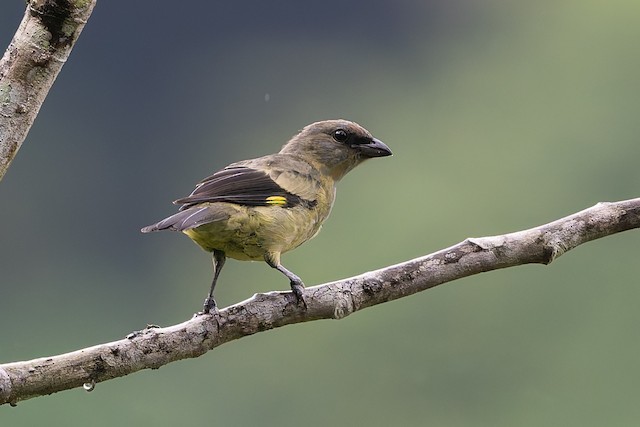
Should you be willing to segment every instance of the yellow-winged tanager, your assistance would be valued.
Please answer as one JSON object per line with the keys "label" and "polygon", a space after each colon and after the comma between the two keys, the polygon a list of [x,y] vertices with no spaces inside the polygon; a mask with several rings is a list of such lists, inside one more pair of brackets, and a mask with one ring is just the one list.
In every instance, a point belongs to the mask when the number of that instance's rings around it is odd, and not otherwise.
{"label": "yellow-winged tanager", "polygon": [[204,304],[204,313],[210,312],[216,305],[213,292],[226,257],[242,260],[262,260],[285,275],[290,281],[290,286],[298,301],[306,305],[303,298],[304,285],[301,279],[282,265],[280,260],[281,254],[297,247],[316,235],[330,212],[335,199],[336,183],[348,172],[366,159],[392,155],[390,148],[358,124],[345,120],[328,120],[314,123],[305,127],[285,144],[279,153],[233,163],[200,182],[190,195],[173,202],[180,205],[179,212],[155,224],[142,228],[143,233],[167,229],[183,232],[205,250],[212,252],[214,272],[210,290]]}

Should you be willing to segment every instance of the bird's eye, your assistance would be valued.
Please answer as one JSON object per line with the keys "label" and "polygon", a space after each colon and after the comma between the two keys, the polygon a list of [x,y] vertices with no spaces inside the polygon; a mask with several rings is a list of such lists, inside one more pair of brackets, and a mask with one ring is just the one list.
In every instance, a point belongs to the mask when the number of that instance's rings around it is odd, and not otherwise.
{"label": "bird's eye", "polygon": [[348,138],[348,135],[346,131],[342,129],[336,129],[333,134],[333,138],[338,142],[344,143]]}

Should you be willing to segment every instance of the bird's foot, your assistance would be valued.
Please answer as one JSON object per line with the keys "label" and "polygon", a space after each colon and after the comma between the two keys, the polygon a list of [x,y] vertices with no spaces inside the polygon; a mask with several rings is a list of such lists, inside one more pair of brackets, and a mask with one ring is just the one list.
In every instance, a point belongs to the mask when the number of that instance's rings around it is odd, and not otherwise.
{"label": "bird's foot", "polygon": [[294,282],[293,281],[290,283],[292,292],[295,296],[298,303],[302,303],[303,307],[304,305],[305,310],[308,308],[306,302],[304,298],[304,292],[305,288],[303,284]]}
{"label": "bird's foot", "polygon": [[216,302],[214,298],[212,297],[207,297],[204,302],[203,309],[203,311],[199,314],[214,314],[218,311]]}

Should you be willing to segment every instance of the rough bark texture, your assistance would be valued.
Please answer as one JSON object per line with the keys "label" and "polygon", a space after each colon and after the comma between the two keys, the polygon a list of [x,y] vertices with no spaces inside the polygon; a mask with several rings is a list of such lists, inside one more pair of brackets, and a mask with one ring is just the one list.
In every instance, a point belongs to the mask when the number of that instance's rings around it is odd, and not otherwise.
{"label": "rough bark texture", "polygon": [[0,178],[1,180],[25,138],[48,92],[66,60],[92,11],[96,0],[32,0],[28,2],[24,17],[8,48],[0,61]]}
{"label": "rough bark texture", "polygon": [[153,369],[177,360],[197,357],[220,345],[248,335],[285,325],[321,319],[341,319],[354,312],[370,306],[407,296],[443,283],[482,272],[529,263],[548,264],[569,250],[583,243],[623,231],[640,227],[640,198],[610,203],[600,203],[588,209],[539,227],[503,235],[468,239],[454,246],[426,256],[350,278],[305,289],[305,298],[308,308],[301,307],[290,292],[275,292],[257,295],[245,301],[221,310],[216,315],[198,315],[183,323],[165,328],[151,327],[131,334],[124,339],[56,356],[0,365],[0,404],[9,403],[15,405],[18,401],[85,385],[85,389],[91,389],[95,383],[122,376],[144,369]]}

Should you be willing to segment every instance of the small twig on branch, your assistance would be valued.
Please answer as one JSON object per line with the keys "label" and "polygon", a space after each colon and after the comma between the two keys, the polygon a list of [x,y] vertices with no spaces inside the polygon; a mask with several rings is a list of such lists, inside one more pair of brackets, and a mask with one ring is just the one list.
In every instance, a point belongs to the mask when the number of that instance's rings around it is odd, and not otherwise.
{"label": "small twig on branch", "polygon": [[8,48],[0,61],[0,181],[24,140],[40,109],[50,88],[68,57],[95,5],[96,0],[29,0],[24,17]]}
{"label": "small twig on branch", "polygon": [[150,327],[131,334],[124,339],[56,356],[0,365],[0,404],[9,403],[15,405],[18,401],[85,385],[85,389],[91,389],[95,383],[122,376],[144,369],[154,369],[177,360],[197,357],[216,347],[239,338],[285,325],[321,319],[339,319],[364,308],[410,295],[456,279],[492,270],[530,263],[548,264],[566,252],[583,243],[623,231],[640,227],[640,198],[610,203],[601,203],[575,214],[535,228],[498,236],[468,239],[454,246],[426,256],[343,280],[308,288],[305,292],[306,310],[300,306],[290,292],[273,292],[266,294],[258,294],[247,300],[221,310],[215,315],[198,315],[183,323],[166,328]]}

